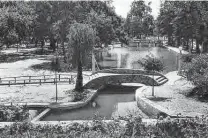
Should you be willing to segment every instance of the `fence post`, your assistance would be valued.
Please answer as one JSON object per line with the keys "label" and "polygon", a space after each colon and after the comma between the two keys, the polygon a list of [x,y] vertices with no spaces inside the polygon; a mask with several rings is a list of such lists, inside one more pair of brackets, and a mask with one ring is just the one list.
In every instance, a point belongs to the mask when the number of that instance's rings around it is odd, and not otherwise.
{"label": "fence post", "polygon": [[72,74],[71,76],[71,82],[73,79]]}
{"label": "fence post", "polygon": [[15,85],[16,83],[16,77],[14,77],[15,81]]}
{"label": "fence post", "polygon": [[9,82],[9,88],[10,86],[10,80]]}
{"label": "fence post", "polygon": [[44,76],[44,83],[46,81],[45,74]]}
{"label": "fence post", "polygon": [[55,77],[54,79],[54,85],[56,82]]}
{"label": "fence post", "polygon": [[41,78],[40,80],[40,86],[41,84]]}
{"label": "fence post", "polygon": [[69,79],[69,85],[70,83],[70,77]]}
{"label": "fence post", "polygon": [[24,85],[25,87],[25,83],[26,83],[24,79]]}
{"label": "fence post", "polygon": [[59,74],[59,82],[60,80],[60,75],[62,74]]}
{"label": "fence post", "polygon": [[31,76],[29,76],[29,84],[31,81]]}

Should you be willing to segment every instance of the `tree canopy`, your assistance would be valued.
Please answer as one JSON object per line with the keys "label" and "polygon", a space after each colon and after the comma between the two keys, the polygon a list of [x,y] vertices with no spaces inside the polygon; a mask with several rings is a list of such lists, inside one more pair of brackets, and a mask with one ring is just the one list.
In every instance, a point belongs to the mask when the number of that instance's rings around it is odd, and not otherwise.
{"label": "tree canopy", "polygon": [[199,47],[198,49],[199,44],[202,44],[207,37],[208,35],[207,26],[208,20],[207,16],[208,12],[208,3],[205,1],[165,1],[165,2],[161,4],[160,14],[159,15],[157,20],[158,22],[158,26],[160,34],[168,36],[168,40],[169,44],[178,47],[183,42],[182,37],[185,41],[187,45],[189,41],[189,39],[196,39],[197,45],[197,52],[199,52]]}
{"label": "tree canopy", "polygon": [[152,8],[151,10],[150,4],[152,3],[148,3],[147,6],[144,1],[138,0],[140,1],[134,1],[132,2],[130,11],[127,16],[127,18],[125,24],[125,29],[128,33],[130,36],[135,37],[140,37],[141,39],[141,35],[146,35],[144,36],[152,35],[153,33],[153,27],[154,27],[153,23],[154,19],[152,15],[151,14]]}

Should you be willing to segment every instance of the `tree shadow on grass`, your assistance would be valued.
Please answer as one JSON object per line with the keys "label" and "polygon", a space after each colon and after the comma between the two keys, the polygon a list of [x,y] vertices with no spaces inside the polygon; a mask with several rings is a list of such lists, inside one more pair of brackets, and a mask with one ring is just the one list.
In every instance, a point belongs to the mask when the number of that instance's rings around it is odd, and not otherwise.
{"label": "tree shadow on grass", "polygon": [[30,59],[31,57],[32,56],[27,56],[15,54],[3,54],[1,55],[0,56],[0,63],[8,63],[17,62],[15,61]]}

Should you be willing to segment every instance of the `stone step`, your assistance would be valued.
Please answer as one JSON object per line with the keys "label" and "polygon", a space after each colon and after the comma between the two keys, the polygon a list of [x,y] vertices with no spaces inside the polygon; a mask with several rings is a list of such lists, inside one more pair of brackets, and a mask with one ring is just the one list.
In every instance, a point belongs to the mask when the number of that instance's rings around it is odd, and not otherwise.
{"label": "stone step", "polygon": [[161,76],[158,76],[154,78],[156,79],[154,80],[158,81],[160,79],[165,77]]}
{"label": "stone step", "polygon": [[158,79],[157,82],[160,82],[167,78],[164,77],[162,77]]}
{"label": "stone step", "polygon": [[161,85],[167,82],[169,80],[165,78],[166,79],[164,79],[160,82],[158,83]]}

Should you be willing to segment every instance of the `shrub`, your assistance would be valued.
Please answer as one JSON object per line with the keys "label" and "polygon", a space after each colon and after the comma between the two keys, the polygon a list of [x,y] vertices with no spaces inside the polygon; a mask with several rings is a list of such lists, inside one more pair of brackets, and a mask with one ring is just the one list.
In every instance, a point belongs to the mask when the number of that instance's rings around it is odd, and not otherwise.
{"label": "shrub", "polygon": [[28,119],[29,115],[29,111],[26,106],[18,106],[12,105],[10,106],[0,106],[0,122],[16,121],[23,121],[27,119]]}
{"label": "shrub", "polygon": [[194,55],[192,54],[184,54],[186,55],[182,55],[182,61],[185,62],[191,62],[194,57]]}
{"label": "shrub", "polygon": [[206,55],[199,55],[193,59],[189,67],[185,73],[188,80],[192,82],[198,89],[195,94],[199,96],[200,97],[207,97],[208,95],[208,56]]}
{"label": "shrub", "polygon": [[156,58],[152,56],[148,56],[150,55],[146,56],[146,58],[142,58],[144,59],[138,61],[138,62],[145,70],[150,71],[158,71],[159,72],[164,70],[164,65],[162,61],[158,58]]}
{"label": "shrub", "polygon": [[158,47],[162,47],[163,46],[163,42],[161,40],[157,40],[156,43]]}
{"label": "shrub", "polygon": [[166,119],[160,120],[154,125],[146,125],[142,122],[140,117],[129,116],[121,119],[127,120],[125,125],[121,125],[121,121],[117,120],[112,121],[107,123],[101,120],[95,120],[91,123],[82,123],[84,124],[75,123],[63,126],[57,125],[51,125],[47,124],[43,125],[34,125],[30,123],[25,122],[21,123],[14,123],[13,125],[4,127],[0,129],[1,137],[8,137],[12,138],[21,137],[48,137],[52,138],[63,137],[67,137],[71,138],[76,137],[83,138],[87,137],[91,138],[95,137],[100,138],[108,137],[106,138],[123,138],[138,137],[142,137],[147,138],[145,137],[168,138],[191,138],[189,137],[196,138],[208,138],[208,122],[206,117],[187,119],[172,119],[168,118]]}
{"label": "shrub", "polygon": [[75,102],[85,100],[85,97],[86,99],[89,92],[88,90],[84,90],[83,92],[78,92],[74,90],[69,90],[67,91],[66,92],[66,93],[71,94],[74,96],[74,100],[73,101]]}

